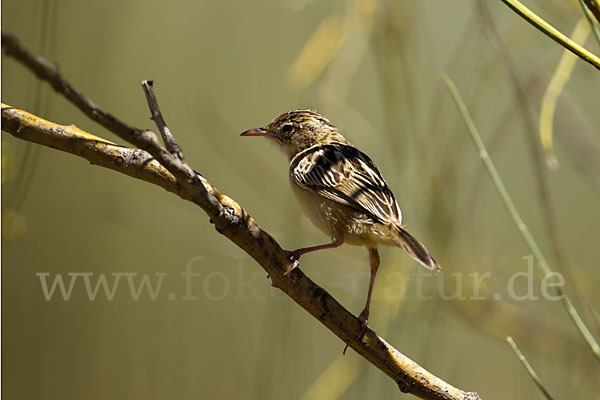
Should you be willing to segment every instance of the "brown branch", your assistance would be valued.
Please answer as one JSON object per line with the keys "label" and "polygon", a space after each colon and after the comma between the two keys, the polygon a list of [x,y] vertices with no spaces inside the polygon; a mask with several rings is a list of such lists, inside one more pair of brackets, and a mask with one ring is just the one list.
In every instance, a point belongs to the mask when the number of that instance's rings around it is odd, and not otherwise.
{"label": "brown branch", "polygon": [[74,125],[66,126],[55,124],[23,111],[10,107],[2,102],[2,129],[20,139],[39,144],[79,156],[87,160],[92,164],[115,170],[130,176],[162,187],[168,191],[176,194],[180,192],[174,176],[145,151],[122,146],[93,135],[81,130]]}
{"label": "brown branch", "polygon": [[[208,215],[218,231],[224,235],[257,261],[269,275],[274,286],[280,289],[317,319],[358,353],[394,380],[402,391],[424,399],[455,400],[480,399],[477,393],[465,392],[450,385],[427,371],[395,349],[368,328],[361,342],[356,339],[360,330],[360,321],[349,312],[322,288],[313,282],[297,268],[287,276],[283,275],[290,263],[281,247],[269,234],[261,229],[239,204],[219,191],[202,177],[191,169],[184,160],[176,155],[178,146],[170,151],[162,147],[154,133],[129,127],[112,116],[116,130],[104,126],[134,144],[141,143],[145,150],[133,149],[117,145],[72,126],[61,126],[3,104],[2,109],[2,129],[18,138],[55,148],[84,158],[91,162],[160,186],[184,199],[199,205]],[[109,115],[77,91],[78,108],[85,107],[85,113],[95,120]],[[32,56],[19,45],[18,59],[31,69],[52,65],[45,60]],[[36,73],[41,79],[49,81],[54,88],[72,88],[54,67],[54,74]],[[12,40],[9,54],[14,55],[17,42]],[[68,92],[56,90],[69,99]],[[7,35],[3,32],[3,47]]]}

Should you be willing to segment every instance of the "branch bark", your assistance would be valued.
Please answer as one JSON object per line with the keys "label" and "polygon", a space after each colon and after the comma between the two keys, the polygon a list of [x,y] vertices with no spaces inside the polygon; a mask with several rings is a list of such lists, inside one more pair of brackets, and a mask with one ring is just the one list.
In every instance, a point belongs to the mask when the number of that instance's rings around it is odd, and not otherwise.
{"label": "branch bark", "polygon": [[[290,266],[290,261],[274,238],[259,227],[249,214],[236,202],[219,191],[185,162],[181,150],[171,135],[173,143],[166,142],[167,148],[162,147],[155,132],[130,127],[104,111],[72,87],[58,72],[56,66],[46,60],[32,55],[13,37],[2,31],[2,44],[7,53],[23,63],[41,79],[49,82],[55,90],[66,97],[91,118],[140,149],[125,147],[83,131],[74,126],[64,126],[53,123],[21,110],[2,104],[2,129],[17,138],[47,146],[84,158],[93,164],[108,168],[159,186],[201,207],[210,218],[216,229],[252,257],[265,269],[272,281],[272,285],[280,289],[323,324],[359,354],[394,380],[402,392],[410,393],[424,399],[447,400],[473,400],[481,398],[477,393],[463,391],[450,385],[426,370],[394,348],[369,328],[361,342],[356,339],[360,330],[360,321],[349,312],[326,291],[307,277],[298,267],[287,276],[282,275]],[[149,101],[153,96],[151,83],[144,81],[144,87],[153,117],[161,115],[156,101]],[[164,119],[155,117],[164,138]]]}

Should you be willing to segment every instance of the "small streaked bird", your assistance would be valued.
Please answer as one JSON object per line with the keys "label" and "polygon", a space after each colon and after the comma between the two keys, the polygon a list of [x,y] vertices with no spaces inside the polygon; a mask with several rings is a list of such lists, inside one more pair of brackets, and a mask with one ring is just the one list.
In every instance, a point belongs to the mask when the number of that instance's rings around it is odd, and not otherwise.
{"label": "small streaked bird", "polygon": [[440,267],[424,246],[403,228],[401,211],[392,192],[374,163],[368,156],[349,143],[325,117],[312,110],[293,110],[280,115],[264,127],[247,130],[240,136],[263,136],[277,144],[290,160],[289,171],[290,184],[305,213],[316,226],[331,238],[331,243],[297,249],[288,253],[293,265],[285,274],[289,274],[297,265],[300,257],[308,252],[337,247],[345,243],[366,247],[369,253],[371,273],[366,303],[358,318],[361,322],[360,340],[364,335],[368,321],[370,302],[376,275],[380,262],[377,245],[396,246],[405,249],[411,257],[429,269],[440,271]]}

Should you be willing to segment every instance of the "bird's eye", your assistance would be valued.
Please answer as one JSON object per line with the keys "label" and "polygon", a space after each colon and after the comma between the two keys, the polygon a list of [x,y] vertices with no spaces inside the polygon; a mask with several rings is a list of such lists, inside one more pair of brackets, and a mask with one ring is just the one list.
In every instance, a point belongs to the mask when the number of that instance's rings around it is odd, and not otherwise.
{"label": "bird's eye", "polygon": [[291,133],[292,129],[292,125],[291,124],[287,124],[282,127],[282,132],[287,134]]}

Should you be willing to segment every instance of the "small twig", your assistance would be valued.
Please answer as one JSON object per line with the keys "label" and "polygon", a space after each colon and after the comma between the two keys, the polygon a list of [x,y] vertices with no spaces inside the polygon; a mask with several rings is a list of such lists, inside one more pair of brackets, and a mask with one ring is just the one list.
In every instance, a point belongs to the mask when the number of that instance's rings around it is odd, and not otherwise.
{"label": "small twig", "polygon": [[547,36],[559,44],[575,54],[583,60],[589,63],[600,70],[600,58],[578,44],[574,42],[544,20],[530,10],[517,0],[500,0],[515,12]]}
{"label": "small twig", "polygon": [[152,114],[152,119],[156,124],[168,151],[172,154],[176,155],[181,161],[185,161],[183,153],[180,147],[177,143],[166,124],[159,108],[157,100],[153,90],[153,81],[149,80],[144,80],[142,83],[142,87],[146,96],[148,106]]}
{"label": "small twig", "polygon": [[[460,113],[483,162],[500,196],[519,231],[522,235],[532,252],[537,261],[540,268],[545,275],[550,275],[554,278],[553,272],[550,267],[528,228],[519,214],[490,157],[461,96],[453,82],[448,76],[444,74],[443,78]],[[572,320],[596,357],[600,359],[600,347],[572,304],[560,285],[552,286]]]}
{"label": "small twig", "polygon": [[508,336],[506,339],[511,346],[528,373],[541,391],[548,400],[553,400],[552,396],[550,395],[548,391],[542,383],[536,372],[519,349],[512,337]]}

